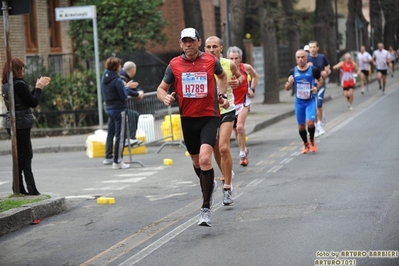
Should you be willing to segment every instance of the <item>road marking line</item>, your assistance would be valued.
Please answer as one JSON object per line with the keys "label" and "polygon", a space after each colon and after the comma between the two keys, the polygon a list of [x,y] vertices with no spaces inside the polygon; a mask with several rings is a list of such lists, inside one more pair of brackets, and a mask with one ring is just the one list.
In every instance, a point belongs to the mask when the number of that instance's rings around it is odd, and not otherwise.
{"label": "road marking line", "polygon": [[291,157],[295,157],[300,155],[302,153],[298,151],[299,152],[295,152],[290,155]]}
{"label": "road marking line", "polygon": [[275,173],[282,168],[281,164],[280,166],[275,166],[266,172],[269,173]]}
{"label": "road marking line", "polygon": [[144,196],[150,201],[155,201],[159,200],[166,199],[173,197],[180,196],[188,194],[187,192],[183,193],[175,193],[167,195],[160,196],[158,195],[150,195]]}
{"label": "road marking line", "polygon": [[119,187],[114,187],[116,186],[111,187],[107,187],[93,188],[88,188],[82,190],[86,191],[92,191],[97,190],[101,191],[106,190],[122,190],[130,185],[125,185],[127,186]]}
{"label": "road marking line", "polygon": [[268,158],[272,158],[276,155],[275,154],[271,154],[271,156],[270,154]]}
{"label": "road marking line", "polygon": [[1,183],[0,181],[0,185],[1,185],[11,182],[9,181],[2,181]]}
{"label": "road marking line", "polygon": [[269,165],[273,164],[275,161],[276,160],[273,160],[269,162]]}
{"label": "road marking line", "polygon": [[254,165],[260,165],[264,163],[264,161],[262,160],[257,163]]}
{"label": "road marking line", "polygon": [[148,177],[134,177],[136,178],[132,178],[123,180],[112,180],[100,181],[96,183],[136,183]]}
{"label": "road marking line", "polygon": [[66,199],[94,199],[98,197],[100,197],[100,195],[73,195],[71,196],[65,196]]}
{"label": "road marking line", "polygon": [[256,173],[260,173],[260,172],[264,171],[265,168],[264,167],[260,168],[260,169],[256,171]]}
{"label": "road marking line", "polygon": [[286,147],[284,147],[280,149],[280,151],[284,151],[288,148]]}
{"label": "road marking line", "polygon": [[257,178],[253,180],[244,187],[248,187],[255,186],[255,185],[259,180],[261,178]]}
{"label": "road marking line", "polygon": [[286,158],[279,163],[281,164],[286,164],[293,160],[293,158],[291,157],[287,157],[289,158]]}
{"label": "road marking line", "polygon": [[[131,266],[137,263],[158,249],[162,246],[170,241],[186,230],[190,227],[198,222],[198,214],[192,218],[174,229],[166,234],[143,249],[120,264],[118,266]],[[213,212],[215,212],[223,206],[220,202],[217,207],[213,208]],[[236,199],[243,195],[243,191],[241,193],[235,196]]]}
{"label": "road marking line", "polygon": [[128,177],[143,176],[150,176],[155,174],[159,172],[160,171],[155,171],[151,172],[137,173],[124,174],[114,175],[112,176],[119,177]]}
{"label": "road marking line", "polygon": [[280,157],[281,158],[286,156],[288,154],[284,152],[284,153],[281,154]]}
{"label": "road marking line", "polygon": [[[350,116],[344,121],[337,123],[337,125],[326,133],[325,136],[326,137],[339,130],[346,125],[367,111],[372,107],[379,103],[381,101],[385,99],[386,98],[381,95],[377,94],[367,100],[378,98],[374,96],[376,96],[380,97],[373,102],[369,104],[361,110]],[[397,90],[399,87],[395,87],[397,88],[390,89],[390,93]],[[363,102],[360,106],[364,104],[366,102]]]}

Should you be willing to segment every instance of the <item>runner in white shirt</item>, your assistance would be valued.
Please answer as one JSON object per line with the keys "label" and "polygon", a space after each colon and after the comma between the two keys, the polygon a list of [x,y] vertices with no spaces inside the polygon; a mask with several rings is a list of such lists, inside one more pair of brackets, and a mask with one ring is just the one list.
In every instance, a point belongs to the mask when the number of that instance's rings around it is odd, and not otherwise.
{"label": "runner in white shirt", "polygon": [[369,90],[368,86],[369,80],[369,75],[370,65],[373,61],[373,60],[370,54],[366,51],[365,46],[360,46],[360,51],[357,55],[358,65],[361,72],[360,76],[361,92],[363,95],[364,93],[364,82],[366,79],[366,88],[368,92]]}
{"label": "runner in white shirt", "polygon": [[[379,85],[379,89],[381,90],[382,88],[383,93],[385,93],[386,79],[388,68],[388,66],[390,62],[390,55],[388,51],[384,49],[384,47],[383,43],[378,43],[378,49],[373,52],[373,56],[372,56],[374,60],[373,62],[376,67],[377,71],[377,78]],[[382,81],[382,87],[381,84],[381,79]]]}

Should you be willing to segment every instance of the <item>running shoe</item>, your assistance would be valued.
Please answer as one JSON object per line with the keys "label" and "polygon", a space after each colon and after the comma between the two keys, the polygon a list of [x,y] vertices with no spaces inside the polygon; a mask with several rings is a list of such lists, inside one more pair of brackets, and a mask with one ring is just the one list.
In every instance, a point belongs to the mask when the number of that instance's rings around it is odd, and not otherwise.
{"label": "running shoe", "polygon": [[349,109],[351,112],[353,110],[352,106],[350,106]]}
{"label": "running shoe", "polygon": [[319,128],[318,132],[318,136],[324,135],[325,134],[325,130],[323,125],[320,125]]}
{"label": "running shoe", "polygon": [[249,153],[249,149],[247,149],[245,155],[245,157],[240,157],[240,165],[244,167],[246,167],[249,163],[248,159]]}
{"label": "running shoe", "polygon": [[309,151],[309,147],[310,149],[309,144],[308,142],[304,143],[303,146],[302,152],[303,154],[307,154]]}
{"label": "running shoe", "polygon": [[364,94],[364,88],[361,89],[361,94]]}
{"label": "running shoe", "polygon": [[211,227],[211,213],[210,209],[206,208],[201,208],[200,212],[200,216],[198,224],[200,226],[206,226]]}
{"label": "running shoe", "polygon": [[381,84],[380,86],[379,84],[379,90],[383,89],[382,88]]}
{"label": "running shoe", "polygon": [[311,152],[316,152],[317,150],[317,146],[315,140],[310,139],[309,143],[309,147]]}
{"label": "running shoe", "polygon": [[234,204],[234,200],[232,198],[232,190],[230,189],[227,190],[223,189],[223,205],[226,206],[232,206]]}

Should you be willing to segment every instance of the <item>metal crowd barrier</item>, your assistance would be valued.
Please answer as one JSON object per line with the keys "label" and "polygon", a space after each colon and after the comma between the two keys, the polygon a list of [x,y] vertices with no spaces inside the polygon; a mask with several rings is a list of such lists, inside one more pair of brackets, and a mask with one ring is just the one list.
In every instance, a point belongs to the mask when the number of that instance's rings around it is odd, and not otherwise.
{"label": "metal crowd barrier", "polygon": [[[156,153],[158,154],[166,145],[177,145],[186,149],[181,129],[180,116],[177,107],[165,106],[157,97],[157,93],[155,92],[145,93],[144,98],[140,101],[135,97],[129,97],[127,101],[128,116],[127,137],[132,139],[136,138],[141,140],[143,135],[145,135],[145,140],[138,146],[146,145],[150,145],[158,143],[162,143]],[[129,154],[131,160],[131,148],[129,144]]]}

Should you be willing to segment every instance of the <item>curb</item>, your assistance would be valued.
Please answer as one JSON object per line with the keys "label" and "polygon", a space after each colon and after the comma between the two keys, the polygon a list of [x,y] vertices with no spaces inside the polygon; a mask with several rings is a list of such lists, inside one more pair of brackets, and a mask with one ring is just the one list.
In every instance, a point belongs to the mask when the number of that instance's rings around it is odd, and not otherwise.
{"label": "curb", "polygon": [[65,198],[64,197],[58,198],[44,200],[39,202],[28,204],[27,205],[0,213],[0,236],[19,230],[28,225],[32,225],[35,220],[42,220],[48,217],[61,213],[67,209],[66,204]]}
{"label": "curb", "polygon": [[[77,144],[65,144],[65,145],[45,146],[34,147],[33,150],[34,153],[56,153],[61,152],[80,151],[85,151],[86,148],[84,144],[81,145]],[[0,153],[0,155],[9,155],[12,153],[11,150],[1,150]]]}

